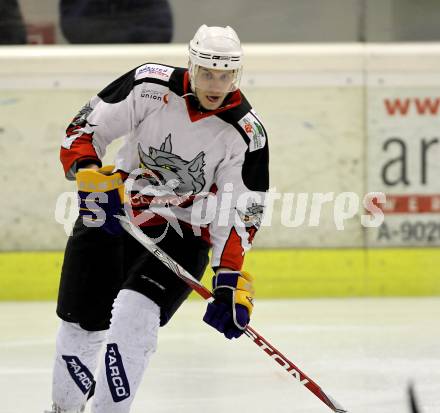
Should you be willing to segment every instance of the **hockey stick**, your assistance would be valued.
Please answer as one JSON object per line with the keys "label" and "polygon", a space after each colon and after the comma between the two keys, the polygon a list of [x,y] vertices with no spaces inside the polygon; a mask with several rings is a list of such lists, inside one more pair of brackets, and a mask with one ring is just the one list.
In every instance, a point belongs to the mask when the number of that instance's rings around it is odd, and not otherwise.
{"label": "hockey stick", "polygon": [[[284,369],[301,384],[305,386],[310,391],[331,409],[337,413],[347,413],[347,411],[335,400],[323,391],[320,386],[304,373],[250,326],[248,325],[244,333],[258,346]],[[161,249],[152,241],[136,226],[125,216],[117,216],[123,229],[131,235],[190,287],[206,300],[210,302],[213,301],[213,294],[195,278]]]}
{"label": "hockey stick", "polygon": [[411,412],[412,413],[419,413],[419,411],[416,399],[414,387],[412,383],[410,383],[408,387],[408,393],[410,402]]}

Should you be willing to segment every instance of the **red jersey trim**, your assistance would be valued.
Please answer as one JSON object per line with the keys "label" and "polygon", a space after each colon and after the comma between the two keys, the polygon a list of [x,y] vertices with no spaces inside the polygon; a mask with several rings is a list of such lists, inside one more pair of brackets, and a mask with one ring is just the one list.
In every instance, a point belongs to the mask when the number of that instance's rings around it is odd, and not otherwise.
{"label": "red jersey trim", "polygon": [[99,158],[94,148],[92,143],[93,139],[93,133],[88,134],[84,133],[74,140],[69,150],[61,146],[60,155],[60,159],[64,169],[66,176],[74,164],[76,162],[81,159],[89,158],[92,159],[96,159],[99,163]]}
{"label": "red jersey trim", "polygon": [[[191,121],[194,122],[203,119],[207,117],[212,116],[240,105],[242,101],[240,90],[236,90],[228,99],[227,104],[215,110],[203,112],[199,111],[193,107],[190,101],[189,96],[185,96],[185,99],[188,113]],[[190,92],[189,77],[189,73],[185,72],[183,81],[184,83],[183,87],[184,91],[184,95]]]}
{"label": "red jersey trim", "polygon": [[235,228],[233,227],[230,232],[228,239],[225,244],[220,260],[219,267],[231,268],[229,269],[240,271],[243,265],[244,257],[244,250],[241,243],[241,239],[237,232]]}

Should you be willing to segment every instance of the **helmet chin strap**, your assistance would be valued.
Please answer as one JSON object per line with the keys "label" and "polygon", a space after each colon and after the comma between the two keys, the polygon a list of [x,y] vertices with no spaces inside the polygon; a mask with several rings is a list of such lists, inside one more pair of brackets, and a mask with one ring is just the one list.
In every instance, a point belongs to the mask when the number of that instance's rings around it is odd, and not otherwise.
{"label": "helmet chin strap", "polygon": [[197,96],[194,92],[189,92],[181,96],[184,98],[188,96],[193,98],[193,102],[189,101],[195,106],[198,106],[195,108],[201,112],[209,111],[209,110],[204,108],[201,103]]}

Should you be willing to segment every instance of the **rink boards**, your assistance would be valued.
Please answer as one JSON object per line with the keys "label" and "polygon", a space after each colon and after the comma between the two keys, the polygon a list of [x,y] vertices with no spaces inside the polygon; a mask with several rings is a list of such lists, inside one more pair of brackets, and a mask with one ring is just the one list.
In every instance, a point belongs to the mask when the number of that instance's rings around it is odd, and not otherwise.
{"label": "rink boards", "polygon": [[[260,231],[246,264],[261,282],[259,289],[262,296],[425,295],[440,294],[437,248],[440,244],[440,194],[439,165],[440,147],[438,111],[440,106],[440,45],[287,45],[245,45],[246,59],[242,88],[264,122],[269,135],[271,159],[271,189],[280,196],[273,204],[271,219]],[[186,47],[182,45],[161,46],[103,46],[9,47],[0,49],[0,129],[2,160],[0,175],[2,186],[0,225],[0,251],[61,251],[66,243],[70,208],[63,215],[59,210],[60,193],[75,190],[74,184],[64,180],[58,157],[59,145],[66,125],[89,98],[117,76],[146,61],[186,66]],[[0,253],[0,298],[49,298],[55,297],[61,259],[60,252],[18,254]],[[371,191],[387,194],[384,224],[379,228],[364,228],[360,218],[366,213],[361,200]],[[345,212],[337,200],[345,193],[353,194],[360,201],[351,217],[338,222],[334,216]],[[311,197],[320,194],[330,194],[330,201],[323,206],[316,226],[311,217]],[[303,219],[297,220],[299,194],[307,194],[308,200]],[[110,162],[120,142],[115,142],[104,161]]]}

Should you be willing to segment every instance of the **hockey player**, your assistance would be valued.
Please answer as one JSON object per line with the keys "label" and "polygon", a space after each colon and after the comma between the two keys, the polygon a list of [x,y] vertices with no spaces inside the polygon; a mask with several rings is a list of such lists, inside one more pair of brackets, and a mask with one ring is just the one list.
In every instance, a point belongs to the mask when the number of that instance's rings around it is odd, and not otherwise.
{"label": "hockey player", "polygon": [[[241,271],[244,257],[261,222],[265,192],[268,188],[268,150],[266,130],[239,88],[242,69],[242,50],[238,36],[231,27],[209,27],[202,25],[189,44],[189,69],[148,63],[134,69],[116,80],[90,100],[69,125],[61,150],[61,159],[67,179],[77,179],[81,213],[66,246],[56,314],[62,319],[57,338],[53,378],[53,413],[84,411],[86,400],[93,395],[92,413],[120,413],[129,411],[150,357],[155,352],[159,327],[165,325],[189,294],[190,289],[159,261],[122,230],[114,214],[119,213],[123,204],[126,212],[140,227],[145,234],[157,240],[159,246],[197,278],[201,278],[208,263],[208,251],[212,247],[213,289],[215,300],[208,307],[203,320],[230,339],[240,337],[249,321],[253,305],[252,276]],[[115,166],[102,167],[101,160],[109,143],[122,135],[126,141],[116,156]],[[208,223],[198,213],[214,198],[214,213]],[[99,352],[103,345],[104,354],[97,370]]]}

